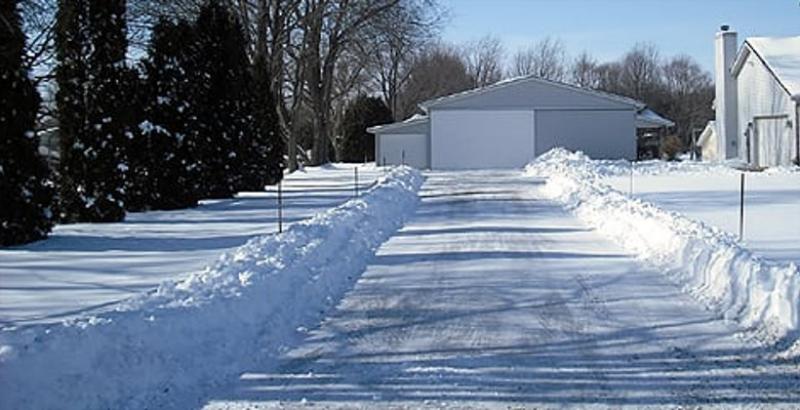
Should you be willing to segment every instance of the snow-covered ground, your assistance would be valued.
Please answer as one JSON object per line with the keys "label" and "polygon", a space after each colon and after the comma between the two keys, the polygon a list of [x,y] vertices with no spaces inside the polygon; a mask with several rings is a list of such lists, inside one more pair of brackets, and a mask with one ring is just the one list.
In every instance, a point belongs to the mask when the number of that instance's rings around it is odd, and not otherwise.
{"label": "snow-covered ground", "polygon": [[[723,318],[673,283],[683,262],[717,244],[737,257],[734,269],[760,267],[723,232],[629,199],[606,186],[593,167],[581,180],[568,165],[588,165],[584,157],[570,164],[552,156],[537,171],[559,171],[549,180],[512,171],[430,172],[420,194],[421,175],[409,169],[395,169],[363,196],[293,225],[282,235],[259,235],[213,259],[208,267],[119,304],[96,318],[60,324],[38,324],[0,331],[0,408],[233,408],[389,408],[644,407],[800,407],[800,372],[797,361],[773,354],[751,331]],[[768,263],[767,270],[742,273],[762,292],[749,295],[765,317],[786,311],[774,289],[785,289],[786,280],[775,277],[772,290],[756,279],[775,272]],[[621,240],[590,216],[610,211],[631,223],[624,232],[631,240]],[[332,194],[348,198],[347,187],[333,184],[351,170],[320,169],[314,181],[330,181]],[[672,236],[663,216],[695,237]],[[697,245],[699,251],[676,257],[674,245]],[[671,275],[664,276],[667,261],[678,263]],[[307,190],[295,200],[318,194]],[[210,212],[206,218],[220,220],[223,216]],[[740,310],[749,313],[751,305],[739,304]],[[724,251],[717,260],[726,264]]]}
{"label": "snow-covered ground", "polygon": [[[193,407],[197,396],[213,388],[218,383],[234,377],[256,360],[268,361],[297,338],[297,327],[315,325],[362,272],[371,255],[413,212],[418,202],[417,191],[422,182],[421,174],[408,168],[398,168],[378,179],[378,183],[358,198],[294,224],[281,234],[256,236],[243,245],[224,253],[216,262],[184,279],[163,282],[155,291],[139,295],[116,305],[114,311],[62,324],[28,326],[0,331],[0,408],[182,408]],[[324,179],[328,173],[323,171],[316,179]]]}
{"label": "snow-covered ground", "polygon": [[[779,262],[793,262],[800,267],[800,172],[788,173],[767,173],[747,172],[745,182],[745,232],[743,246],[766,258]],[[634,196],[668,210],[679,212],[691,218],[705,222],[737,236],[739,231],[740,173],[709,166],[710,169],[690,173],[670,172],[641,175],[634,170],[633,187]],[[608,177],[608,182],[620,192],[630,193],[630,176]]]}
{"label": "snow-covered ground", "polygon": [[765,345],[776,347],[791,356],[800,356],[800,272],[794,263],[784,263],[763,259],[748,249],[734,236],[715,227],[629,196],[611,187],[604,177],[609,169],[601,162],[594,161],[582,154],[555,149],[538,158],[529,165],[527,171],[529,175],[548,178],[543,194],[562,203],[588,225],[636,254],[644,261],[656,267],[691,294],[724,317],[732,320],[747,328],[750,334]]}
{"label": "snow-covered ground", "polygon": [[797,408],[800,404],[800,373],[795,362],[772,359],[759,344],[737,337],[741,330],[709,311],[670,282],[659,269],[642,264],[637,255],[601,236],[543,194],[544,180],[520,175],[520,171],[429,172],[415,216],[380,248],[351,292],[318,327],[303,332],[306,340],[282,354],[282,360],[254,361],[234,383],[211,392],[206,399],[208,409],[302,408],[393,409],[442,408],[521,408],[580,407],[615,408],[774,407]]}
{"label": "snow-covered ground", "polygon": [[[186,210],[129,214],[125,222],[109,224],[80,224],[56,226],[49,239],[21,247],[0,249],[0,326],[56,322],[109,309],[120,300],[154,288],[162,281],[184,277],[213,262],[225,251],[243,244],[253,236],[277,231],[276,193],[273,187],[266,193],[244,193],[231,200],[205,201],[199,207]],[[307,169],[289,175],[284,183],[284,216],[286,224],[298,221],[340,204],[354,196],[354,165],[341,164]],[[373,166],[359,166],[362,191],[384,171]]]}

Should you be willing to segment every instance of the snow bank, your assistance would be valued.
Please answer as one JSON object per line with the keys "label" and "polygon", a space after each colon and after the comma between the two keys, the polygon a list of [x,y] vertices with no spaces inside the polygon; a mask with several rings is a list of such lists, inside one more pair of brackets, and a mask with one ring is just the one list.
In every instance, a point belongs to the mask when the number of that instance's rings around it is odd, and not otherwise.
{"label": "snow bank", "polygon": [[800,272],[795,264],[778,264],[760,259],[741,246],[734,237],[718,229],[659,208],[649,203],[631,198],[613,189],[603,181],[602,162],[593,161],[583,154],[554,149],[535,160],[525,169],[529,175],[547,177],[547,182],[543,189],[545,195],[562,203],[586,223],[662,270],[687,291],[726,318],[736,321],[745,327],[761,342],[797,353],[800,348]]}
{"label": "snow bank", "polygon": [[199,394],[237,375],[256,360],[268,363],[282,350],[301,338],[298,327],[317,323],[322,312],[333,305],[351,286],[379,245],[387,239],[414,210],[418,201],[416,193],[423,181],[419,172],[406,167],[394,169],[362,196],[305,221],[294,224],[282,234],[257,237],[224,255],[214,264],[182,281],[165,283],[151,293],[124,303],[114,312],[56,326],[37,326],[0,331],[0,408],[115,408],[192,407]]}
{"label": "snow bank", "polygon": [[[722,162],[676,161],[651,160],[639,161],[632,163],[626,160],[592,160],[595,173],[605,177],[626,176],[630,174],[632,166],[635,175],[654,175],[683,173],[688,174],[706,173],[721,174],[739,174],[741,168],[747,165],[739,160],[729,160]],[[800,167],[793,165],[789,166],[779,166],[767,168],[763,173],[774,174],[800,173]]]}

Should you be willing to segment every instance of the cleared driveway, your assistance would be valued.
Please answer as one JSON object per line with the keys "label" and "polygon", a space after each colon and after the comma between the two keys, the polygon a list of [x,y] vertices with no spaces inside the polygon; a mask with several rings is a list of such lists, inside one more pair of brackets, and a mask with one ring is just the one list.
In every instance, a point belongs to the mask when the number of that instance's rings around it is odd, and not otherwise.
{"label": "cleared driveway", "polygon": [[754,343],[737,336],[737,329],[719,320],[657,273],[588,229],[554,203],[542,199],[536,191],[542,182],[519,176],[519,172],[483,171],[428,174],[417,215],[380,249],[353,290],[317,328],[307,332],[300,346],[286,351],[278,368],[256,364],[231,386],[216,391],[206,402],[208,408],[350,408],[613,407],[673,407],[687,405],[730,407],[800,407],[800,375],[796,364],[774,360]]}

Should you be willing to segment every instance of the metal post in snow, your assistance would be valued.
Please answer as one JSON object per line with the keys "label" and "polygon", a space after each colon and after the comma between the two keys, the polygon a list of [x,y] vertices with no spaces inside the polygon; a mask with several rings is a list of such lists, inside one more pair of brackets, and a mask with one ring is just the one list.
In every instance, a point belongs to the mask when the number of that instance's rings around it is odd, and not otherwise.
{"label": "metal post in snow", "polygon": [[283,204],[282,203],[282,181],[279,181],[278,184],[278,229],[279,233],[282,233],[282,219],[283,215],[282,208]]}
{"label": "metal post in snow", "polygon": [[401,165],[405,166],[405,150],[402,150],[401,153]]}
{"label": "metal post in snow", "polygon": [[630,163],[630,170],[629,189],[629,196],[633,197],[633,191],[634,171],[634,163],[632,160]]}
{"label": "metal post in snow", "polygon": [[358,176],[358,166],[354,167],[354,187],[355,197],[358,197],[359,195]]}
{"label": "metal post in snow", "polygon": [[740,177],[740,201],[739,224],[739,240],[743,242],[744,224],[744,213],[745,179],[745,173],[743,172]]}

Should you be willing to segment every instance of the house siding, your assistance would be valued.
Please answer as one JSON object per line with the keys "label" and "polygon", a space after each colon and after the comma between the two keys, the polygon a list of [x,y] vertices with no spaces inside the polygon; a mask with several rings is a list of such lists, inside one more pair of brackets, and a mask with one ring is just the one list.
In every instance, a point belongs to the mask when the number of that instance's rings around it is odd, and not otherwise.
{"label": "house siding", "polygon": [[768,147],[781,151],[777,154],[781,159],[779,164],[767,163],[758,165],[788,165],[788,158],[794,158],[797,154],[794,146],[795,124],[794,115],[795,105],[785,89],[754,52],[750,52],[742,65],[737,77],[738,105],[738,130],[740,137],[740,143],[738,149],[739,158],[749,161],[757,148],[767,149],[764,147],[750,147],[751,157],[748,156],[748,140],[747,133],[749,124],[756,122],[758,117],[777,116],[786,115],[786,120],[783,127],[769,127],[772,133],[777,132],[778,135],[760,136],[762,142],[769,138],[778,145]]}

